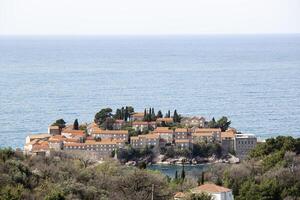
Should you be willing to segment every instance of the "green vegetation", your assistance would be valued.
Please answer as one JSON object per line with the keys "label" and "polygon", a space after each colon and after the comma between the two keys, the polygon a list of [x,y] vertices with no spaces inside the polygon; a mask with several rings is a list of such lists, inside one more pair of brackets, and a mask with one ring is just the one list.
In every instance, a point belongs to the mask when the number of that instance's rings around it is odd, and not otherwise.
{"label": "green vegetation", "polygon": [[222,117],[217,121],[216,122],[215,118],[212,118],[212,120],[208,122],[208,127],[211,128],[221,128],[222,131],[226,131],[229,127],[231,123],[231,121],[229,121],[227,117],[224,116]]}
{"label": "green vegetation", "polygon": [[79,126],[78,119],[75,119],[75,120],[73,124],[73,129],[75,130],[79,130]]}
{"label": "green vegetation", "polygon": [[[37,156],[35,157],[24,157],[21,152],[16,152],[11,149],[0,149],[0,199],[7,200],[32,199],[58,200],[69,199],[86,199],[91,200],[95,199],[106,200],[112,199],[117,200],[142,200],[150,200],[153,192],[153,198],[157,200],[167,200],[172,198],[175,192],[195,187],[197,183],[185,180],[179,183],[173,181],[157,172],[150,171],[133,167],[129,167],[123,166],[112,160],[99,164],[86,159],[80,158],[69,158],[65,155],[59,155],[45,158]],[[144,168],[145,164],[141,164],[139,168]]]}
{"label": "green vegetation", "polygon": [[227,167],[215,165],[206,175],[208,180],[214,181],[216,183],[232,189],[236,200],[260,199],[265,200],[277,200],[290,199],[292,200],[300,198],[300,138],[296,139],[289,137],[280,136],[276,138],[267,139],[265,143],[258,144],[256,148],[251,151],[248,159],[240,164]]}
{"label": "green vegetation", "polygon": [[60,129],[65,128],[66,122],[65,123],[64,119],[59,119],[55,121],[52,125],[53,126],[59,126]]}

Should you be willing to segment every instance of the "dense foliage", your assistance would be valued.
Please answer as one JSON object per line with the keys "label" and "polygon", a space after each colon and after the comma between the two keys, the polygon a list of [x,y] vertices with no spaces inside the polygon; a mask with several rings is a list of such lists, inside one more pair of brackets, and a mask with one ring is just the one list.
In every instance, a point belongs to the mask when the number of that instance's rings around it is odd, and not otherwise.
{"label": "dense foliage", "polygon": [[238,165],[233,165],[229,167],[219,166],[215,165],[207,176],[208,179],[212,180],[218,184],[221,184],[232,189],[236,200],[260,199],[265,200],[280,200],[284,199],[289,200],[300,199],[300,138],[296,139],[289,137],[278,136],[277,138],[267,139],[265,143],[258,144],[257,147],[250,152],[249,159]]}
{"label": "dense foliage", "polygon": [[231,121],[229,121],[227,117],[224,116],[222,117],[218,120],[216,122],[215,118],[212,118],[212,120],[208,122],[208,127],[211,128],[219,128],[223,131],[226,131],[229,127],[231,123]]}
{"label": "dense foliage", "polygon": [[75,199],[99,199],[104,200],[108,199],[121,200],[128,200],[126,199],[138,200],[142,199],[146,200],[151,199],[151,195],[153,194],[154,199],[171,199],[176,191],[185,190],[189,188],[195,187],[195,183],[188,181],[177,183],[164,176],[159,173],[146,170],[142,170],[134,167],[129,167],[123,166],[112,160],[100,164],[89,162],[82,162],[82,159],[68,158],[61,155],[46,158],[40,157],[24,157],[21,152],[16,152],[10,149],[2,149],[0,152],[0,199],[6,200],[23,199],[41,199],[52,200]]}

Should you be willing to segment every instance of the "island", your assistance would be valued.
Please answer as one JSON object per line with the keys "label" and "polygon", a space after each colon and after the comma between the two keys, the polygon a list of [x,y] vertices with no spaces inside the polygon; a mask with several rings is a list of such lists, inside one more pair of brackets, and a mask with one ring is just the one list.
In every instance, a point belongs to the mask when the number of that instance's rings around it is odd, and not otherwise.
{"label": "island", "polygon": [[62,153],[71,156],[80,156],[99,161],[112,157],[127,165],[164,164],[197,164],[209,162],[224,162],[237,163],[244,159],[248,152],[256,146],[257,142],[257,137],[253,134],[247,134],[239,132],[234,128],[230,126],[231,122],[225,116],[217,120],[213,119],[206,121],[204,117],[189,117],[178,114],[176,109],[171,115],[170,109],[164,116],[160,110],[156,114],[153,108],[145,109],[144,112],[135,112],[133,107],[127,106],[116,110],[114,114],[111,108],[104,108],[95,114],[94,122],[89,123],[79,124],[77,119],[71,124],[67,124],[63,119],[59,119],[49,126],[48,133],[29,135],[26,138],[26,143],[24,147],[24,154],[29,155],[42,155],[47,156],[54,154]]}
{"label": "island", "polygon": [[[153,107],[142,112],[134,112],[133,107],[125,107],[118,110],[113,114],[110,108],[101,109],[96,115],[93,122],[80,124],[76,118],[73,124],[68,124],[62,119],[57,120],[49,126],[48,133],[31,135],[26,137],[26,143],[23,150],[7,148],[0,149],[0,199],[37,199],[54,200],[77,199],[92,200],[97,199],[106,200],[110,199],[119,200],[172,200],[248,200],[255,199],[288,200],[300,199],[300,138],[294,138],[290,136],[279,136],[262,141],[258,141],[254,135],[241,133],[230,126],[230,121],[225,117],[215,120],[206,121],[204,117],[192,117],[182,116],[175,110],[172,116],[169,110],[163,117],[160,111],[155,115]],[[149,170],[151,164],[161,162],[167,166],[175,166],[180,165],[180,170],[175,172],[173,177],[167,176],[157,171]],[[187,167],[203,162],[212,163],[204,170],[190,177],[186,172]]]}

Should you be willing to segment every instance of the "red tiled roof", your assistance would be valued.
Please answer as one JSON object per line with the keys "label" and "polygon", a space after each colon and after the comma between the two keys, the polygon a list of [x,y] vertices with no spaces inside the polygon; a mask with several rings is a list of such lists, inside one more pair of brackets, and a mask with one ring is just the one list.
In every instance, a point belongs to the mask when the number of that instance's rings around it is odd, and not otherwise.
{"label": "red tiled roof", "polygon": [[211,183],[208,183],[204,184],[192,189],[191,191],[194,193],[198,193],[199,191],[199,193],[204,192],[213,193],[230,192],[231,190],[227,188],[219,186],[215,184]]}

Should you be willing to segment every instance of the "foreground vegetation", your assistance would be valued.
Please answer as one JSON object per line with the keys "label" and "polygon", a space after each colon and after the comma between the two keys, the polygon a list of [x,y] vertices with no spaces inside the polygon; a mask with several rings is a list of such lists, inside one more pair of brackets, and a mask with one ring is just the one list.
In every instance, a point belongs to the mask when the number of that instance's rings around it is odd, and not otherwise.
{"label": "foreground vegetation", "polygon": [[236,200],[248,200],[252,199],[273,200],[293,200],[300,199],[300,138],[296,139],[289,137],[284,137],[280,136],[276,138],[267,139],[265,143],[260,144],[249,154],[249,159],[238,165],[233,165],[225,168],[223,165],[215,165],[210,172],[206,174],[206,178],[216,183],[232,189]]}
{"label": "foreground vegetation", "polygon": [[[236,200],[249,200],[253,199],[270,200],[293,200],[300,199],[300,138],[284,137],[280,137],[269,139],[264,143],[259,144],[250,154],[248,159],[237,165],[220,164],[216,164],[208,171],[200,175],[197,180],[192,180],[185,177],[185,172],[176,173],[175,178],[171,179],[157,172],[149,171],[143,165],[139,168],[124,166],[113,160],[110,160],[101,164],[97,163],[87,163],[79,158],[68,158],[62,155],[45,158],[41,157],[24,157],[22,153],[7,149],[0,150],[0,199],[44,199],[48,200],[71,199],[113,199],[117,200],[130,199],[134,200],[143,199],[151,199],[153,194],[154,199],[171,199],[176,192],[181,191],[185,192],[207,180],[232,189]],[[191,194],[186,198],[196,200],[211,199],[206,196],[195,196]]]}
{"label": "foreground vegetation", "polygon": [[105,199],[123,200],[127,199],[138,200],[143,199],[150,200],[153,194],[154,199],[171,199],[176,191],[186,190],[196,186],[196,182],[187,179],[173,180],[159,173],[148,170],[123,166],[113,160],[108,161],[101,164],[97,163],[83,163],[81,159],[58,157],[42,158],[44,157],[24,157],[20,152],[16,152],[10,149],[2,149],[0,152],[0,199],[14,200],[15,199],[43,199],[50,200],[73,199]]}

